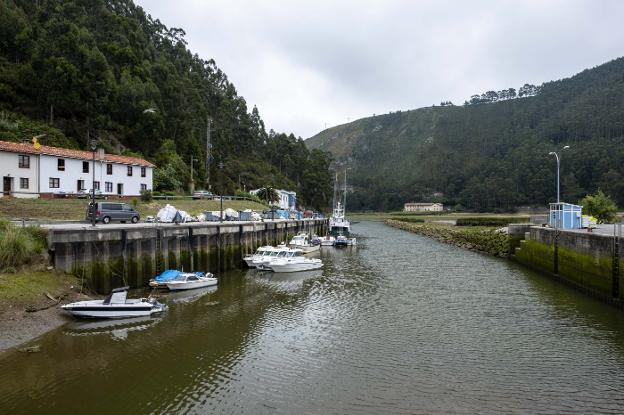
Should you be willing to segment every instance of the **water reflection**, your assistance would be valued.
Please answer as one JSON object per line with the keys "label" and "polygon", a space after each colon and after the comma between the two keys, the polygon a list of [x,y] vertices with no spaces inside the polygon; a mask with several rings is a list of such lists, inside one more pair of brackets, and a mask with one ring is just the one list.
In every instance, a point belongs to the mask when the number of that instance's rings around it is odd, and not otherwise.
{"label": "water reflection", "polygon": [[30,354],[11,351],[0,356],[0,412],[5,413],[199,413],[257,414],[271,413],[493,413],[508,412],[621,413],[624,407],[621,396],[624,389],[624,329],[622,313],[507,262],[452,247],[378,224],[364,222],[357,225],[358,249],[323,249],[319,254],[324,262],[323,270],[289,274],[262,273],[252,270],[222,275],[218,287],[203,291],[162,295],[170,310],[159,319],[123,323],[120,327],[68,326],[37,339],[42,352]]}

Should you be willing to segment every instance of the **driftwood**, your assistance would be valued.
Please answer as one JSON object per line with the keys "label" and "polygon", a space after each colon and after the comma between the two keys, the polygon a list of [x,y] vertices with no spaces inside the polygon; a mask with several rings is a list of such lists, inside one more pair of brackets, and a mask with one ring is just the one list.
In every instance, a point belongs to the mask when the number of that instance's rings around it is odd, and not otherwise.
{"label": "driftwood", "polygon": [[49,299],[53,301],[53,302],[47,305],[41,307],[37,307],[31,306],[27,307],[25,311],[28,312],[36,312],[45,310],[55,306],[59,304],[63,299],[69,295],[69,293],[68,292],[64,293],[57,298],[55,298],[48,293],[46,291],[45,296]]}

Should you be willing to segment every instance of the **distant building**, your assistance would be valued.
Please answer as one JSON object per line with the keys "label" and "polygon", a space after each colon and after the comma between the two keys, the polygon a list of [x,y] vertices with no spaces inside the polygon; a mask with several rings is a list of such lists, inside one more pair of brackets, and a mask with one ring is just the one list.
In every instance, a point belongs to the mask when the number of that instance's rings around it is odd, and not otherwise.
{"label": "distant building", "polygon": [[[280,189],[276,189],[279,199],[277,203],[279,209],[290,210],[296,210],[296,192],[285,190]],[[261,189],[255,189],[248,192],[253,195],[256,195]]]}
{"label": "distant building", "polygon": [[[22,198],[52,197],[56,195],[74,195],[79,192],[84,192],[94,187],[104,195],[119,196],[139,196],[142,190],[152,190],[153,164],[141,158],[107,154],[100,148],[97,152],[93,162],[93,152],[31,144],[0,141],[0,174],[2,178],[2,196],[10,196]],[[93,178],[93,168],[95,172],[95,182]]]}
{"label": "distant building", "polygon": [[432,212],[443,211],[443,205],[440,203],[419,203],[412,202],[404,204],[404,211],[409,212],[426,212],[430,211]]}

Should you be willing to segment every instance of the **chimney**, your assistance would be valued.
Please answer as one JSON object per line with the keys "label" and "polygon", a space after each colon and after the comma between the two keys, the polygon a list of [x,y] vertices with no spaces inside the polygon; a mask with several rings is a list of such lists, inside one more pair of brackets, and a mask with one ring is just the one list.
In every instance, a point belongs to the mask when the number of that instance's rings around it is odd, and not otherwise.
{"label": "chimney", "polygon": [[105,152],[103,148],[98,148],[97,151],[97,158],[100,160],[104,160],[105,154]]}

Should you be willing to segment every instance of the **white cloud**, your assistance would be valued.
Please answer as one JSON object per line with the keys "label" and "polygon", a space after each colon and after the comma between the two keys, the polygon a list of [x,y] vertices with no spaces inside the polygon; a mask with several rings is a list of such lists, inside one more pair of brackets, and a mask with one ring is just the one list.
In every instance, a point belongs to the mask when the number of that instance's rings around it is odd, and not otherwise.
{"label": "white cloud", "polygon": [[185,29],[190,49],[206,59],[213,57],[251,107],[257,105],[268,129],[309,137],[328,126],[371,115],[432,105],[448,99],[460,104],[471,95],[491,89],[517,88],[526,82],[539,83],[564,77],[623,55],[621,43],[624,27],[620,23],[624,10],[624,3],[616,0],[486,1],[381,0],[359,1],[307,1],[285,0],[262,1],[136,0],[147,12],[167,25]]}

